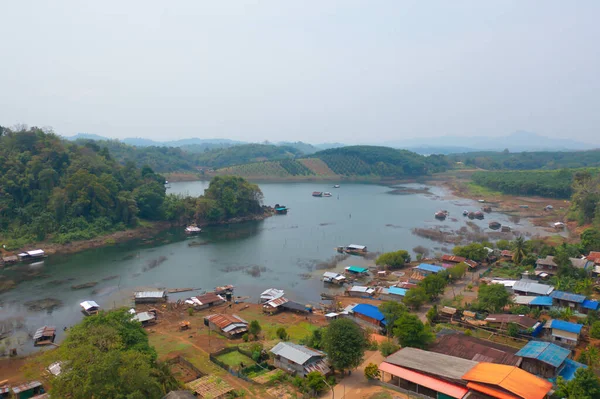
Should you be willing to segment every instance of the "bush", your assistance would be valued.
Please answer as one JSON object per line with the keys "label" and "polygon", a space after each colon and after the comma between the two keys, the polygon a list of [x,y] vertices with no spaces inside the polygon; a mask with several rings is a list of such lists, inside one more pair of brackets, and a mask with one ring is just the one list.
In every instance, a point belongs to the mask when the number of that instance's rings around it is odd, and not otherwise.
{"label": "bush", "polygon": [[515,306],[510,309],[511,314],[518,315],[525,315],[529,314],[531,310],[530,309],[529,307],[524,305],[519,305],[521,306]]}
{"label": "bush", "polygon": [[191,306],[190,308],[188,308],[187,312],[189,316],[193,316],[194,314],[194,310]]}
{"label": "bush", "polygon": [[281,327],[277,329],[276,334],[278,338],[284,341],[288,339],[288,334],[285,328]]}
{"label": "bush", "polygon": [[464,334],[467,336],[472,336],[473,334],[471,330],[470,329],[466,329],[468,330],[465,330]]}
{"label": "bush", "polygon": [[380,344],[380,348],[379,348],[382,355],[386,357],[394,353],[400,349],[400,347],[393,342],[391,341],[385,341]]}
{"label": "bush", "polygon": [[364,370],[364,374],[367,379],[370,380],[378,379],[380,375],[380,373],[377,365],[373,363],[369,363],[365,368]]}
{"label": "bush", "polygon": [[250,334],[247,333],[243,334],[242,338],[244,342],[248,342],[249,340],[249,335]]}
{"label": "bush", "polygon": [[592,325],[590,331],[590,335],[591,337],[596,339],[600,339],[600,321],[594,321]]}

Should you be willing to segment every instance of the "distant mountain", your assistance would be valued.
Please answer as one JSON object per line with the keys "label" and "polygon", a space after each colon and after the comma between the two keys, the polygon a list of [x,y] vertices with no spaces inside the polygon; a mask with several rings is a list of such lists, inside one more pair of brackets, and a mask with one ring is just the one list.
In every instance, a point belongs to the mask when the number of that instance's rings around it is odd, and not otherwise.
{"label": "distant mountain", "polygon": [[320,150],[324,150],[336,148],[346,147],[348,145],[341,143],[336,143],[326,143],[316,144],[313,146],[317,148]]}
{"label": "distant mountain", "polygon": [[310,144],[299,141],[297,142],[279,142],[275,145],[294,148],[299,151],[303,154],[310,155],[320,150],[316,147]]}
{"label": "distant mountain", "polygon": [[589,144],[569,139],[556,138],[552,138],[530,132],[522,131],[517,131],[507,136],[499,137],[487,137],[479,136],[473,137],[445,136],[429,138],[407,139],[407,140],[387,142],[383,144],[396,148],[413,149],[427,147],[433,147],[442,150],[451,147],[464,147],[457,152],[465,152],[486,150],[491,151],[502,151],[507,148],[510,152],[529,151],[581,150],[594,148],[594,146]]}
{"label": "distant mountain", "polygon": [[203,139],[195,138],[183,139],[171,141],[155,141],[150,139],[140,138],[128,138],[121,140],[123,143],[136,146],[156,146],[175,147],[179,147],[191,145],[214,144],[218,144],[222,145],[230,146],[242,144],[246,144],[245,142],[226,139],[221,139],[217,138],[213,139]]}
{"label": "distant mountain", "polygon": [[480,150],[469,147],[445,146],[417,146],[413,147],[403,147],[403,148],[421,155],[428,155],[435,154],[444,155],[462,153],[476,152]]}
{"label": "distant mountain", "polygon": [[98,141],[103,140],[110,140],[112,139],[95,134],[81,133],[77,133],[76,135],[68,137],[63,137],[66,139],[70,141],[74,141],[80,139],[94,140]]}

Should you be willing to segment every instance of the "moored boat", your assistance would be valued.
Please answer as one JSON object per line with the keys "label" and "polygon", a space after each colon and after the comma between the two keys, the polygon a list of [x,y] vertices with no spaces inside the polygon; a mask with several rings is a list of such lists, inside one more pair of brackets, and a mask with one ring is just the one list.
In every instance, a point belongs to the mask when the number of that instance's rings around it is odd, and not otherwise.
{"label": "moored boat", "polygon": [[365,255],[368,251],[367,252],[367,247],[363,245],[351,244],[347,246],[340,246],[336,248],[337,251],[341,253],[345,253],[355,255]]}
{"label": "moored boat", "polygon": [[337,184],[332,187],[334,188],[340,188],[340,186],[341,185]]}
{"label": "moored boat", "polygon": [[99,305],[94,301],[89,300],[91,301],[85,301],[81,303],[80,304],[83,313],[88,316],[94,315],[98,313],[100,309]]}
{"label": "moored boat", "polygon": [[330,197],[333,195],[329,192],[324,192],[323,195],[325,197]]}
{"label": "moored boat", "polygon": [[500,223],[496,221],[491,221],[488,225],[490,229],[497,230],[501,228],[501,223]]}
{"label": "moored boat", "polygon": [[287,214],[288,210],[290,209],[283,205],[276,204],[274,208],[276,214]]}
{"label": "moored boat", "polygon": [[199,234],[202,230],[198,227],[194,225],[190,225],[185,228],[185,233],[189,235],[195,234]]}
{"label": "moored boat", "polygon": [[320,192],[316,191],[312,193],[312,196],[315,197],[321,197],[323,196],[323,192]]}

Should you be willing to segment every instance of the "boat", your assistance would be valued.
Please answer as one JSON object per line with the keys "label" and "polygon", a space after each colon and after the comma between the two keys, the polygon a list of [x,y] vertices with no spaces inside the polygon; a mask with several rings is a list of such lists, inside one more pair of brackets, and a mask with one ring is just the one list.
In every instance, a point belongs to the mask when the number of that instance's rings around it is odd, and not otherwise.
{"label": "boat", "polygon": [[489,206],[484,206],[482,209],[483,211],[487,213],[491,213],[492,211],[492,210],[491,206],[487,205]]}
{"label": "boat", "polygon": [[332,187],[334,188],[340,188],[340,186],[341,185],[337,184]]}
{"label": "boat", "polygon": [[511,232],[511,230],[512,230],[510,226],[502,226],[501,229],[502,232]]}
{"label": "boat", "polygon": [[484,213],[480,211],[478,211],[474,213],[474,218],[482,220],[483,218],[484,220]]}
{"label": "boat", "polygon": [[312,196],[315,197],[321,197],[323,196],[323,192],[320,192],[316,191],[312,193]]}
{"label": "boat", "polygon": [[469,212],[470,211],[464,210],[462,214],[464,215],[462,216],[468,216]]}
{"label": "boat", "polygon": [[449,212],[445,210],[441,210],[441,211],[436,212],[434,216],[435,216],[436,219],[444,220],[449,214]]}
{"label": "boat", "polygon": [[329,192],[324,192],[323,195],[323,197],[330,197],[333,195]]}
{"label": "boat", "polygon": [[500,223],[496,221],[491,221],[488,225],[490,229],[497,230],[501,228],[501,223]]}
{"label": "boat", "polygon": [[90,301],[85,301],[80,303],[81,308],[83,313],[88,316],[94,315],[98,313],[100,309],[99,305],[94,301],[88,300]]}
{"label": "boat", "polygon": [[345,253],[355,255],[364,255],[368,252],[366,246],[354,244],[351,244],[347,246],[340,246],[336,248],[337,251],[341,253]]}
{"label": "boat", "polygon": [[283,205],[276,204],[274,208],[276,214],[287,214],[288,210],[290,209]]}
{"label": "boat", "polygon": [[29,262],[29,263],[38,261],[39,260],[47,258],[47,256],[44,251],[40,249],[30,251],[26,251],[17,255],[19,260],[22,262]]}
{"label": "boat", "polygon": [[185,233],[189,235],[196,234],[200,233],[202,231],[201,228],[198,227],[194,225],[190,225],[185,228]]}

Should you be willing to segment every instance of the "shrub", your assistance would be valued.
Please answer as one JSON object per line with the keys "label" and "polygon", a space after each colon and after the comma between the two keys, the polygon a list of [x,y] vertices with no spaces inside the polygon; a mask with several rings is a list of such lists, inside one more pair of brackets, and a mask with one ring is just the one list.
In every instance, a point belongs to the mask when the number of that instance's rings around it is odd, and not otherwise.
{"label": "shrub", "polygon": [[380,351],[382,355],[386,357],[394,353],[400,349],[400,347],[393,342],[391,341],[385,341],[380,344]]}
{"label": "shrub", "polygon": [[370,363],[365,367],[364,372],[365,377],[369,380],[373,380],[379,378],[380,374],[379,370],[377,365],[373,363]]}
{"label": "shrub", "polygon": [[189,316],[193,316],[194,314],[194,310],[191,306],[187,311]]}
{"label": "shrub", "polygon": [[243,334],[242,338],[244,342],[248,342],[249,338],[249,334],[248,333],[244,333],[246,334]]}
{"label": "shrub", "polygon": [[284,340],[284,341],[288,339],[288,334],[285,328],[281,327],[277,329],[276,334],[279,339]]}
{"label": "shrub", "polygon": [[590,331],[590,335],[591,337],[596,339],[600,339],[600,321],[594,321],[592,325]]}

